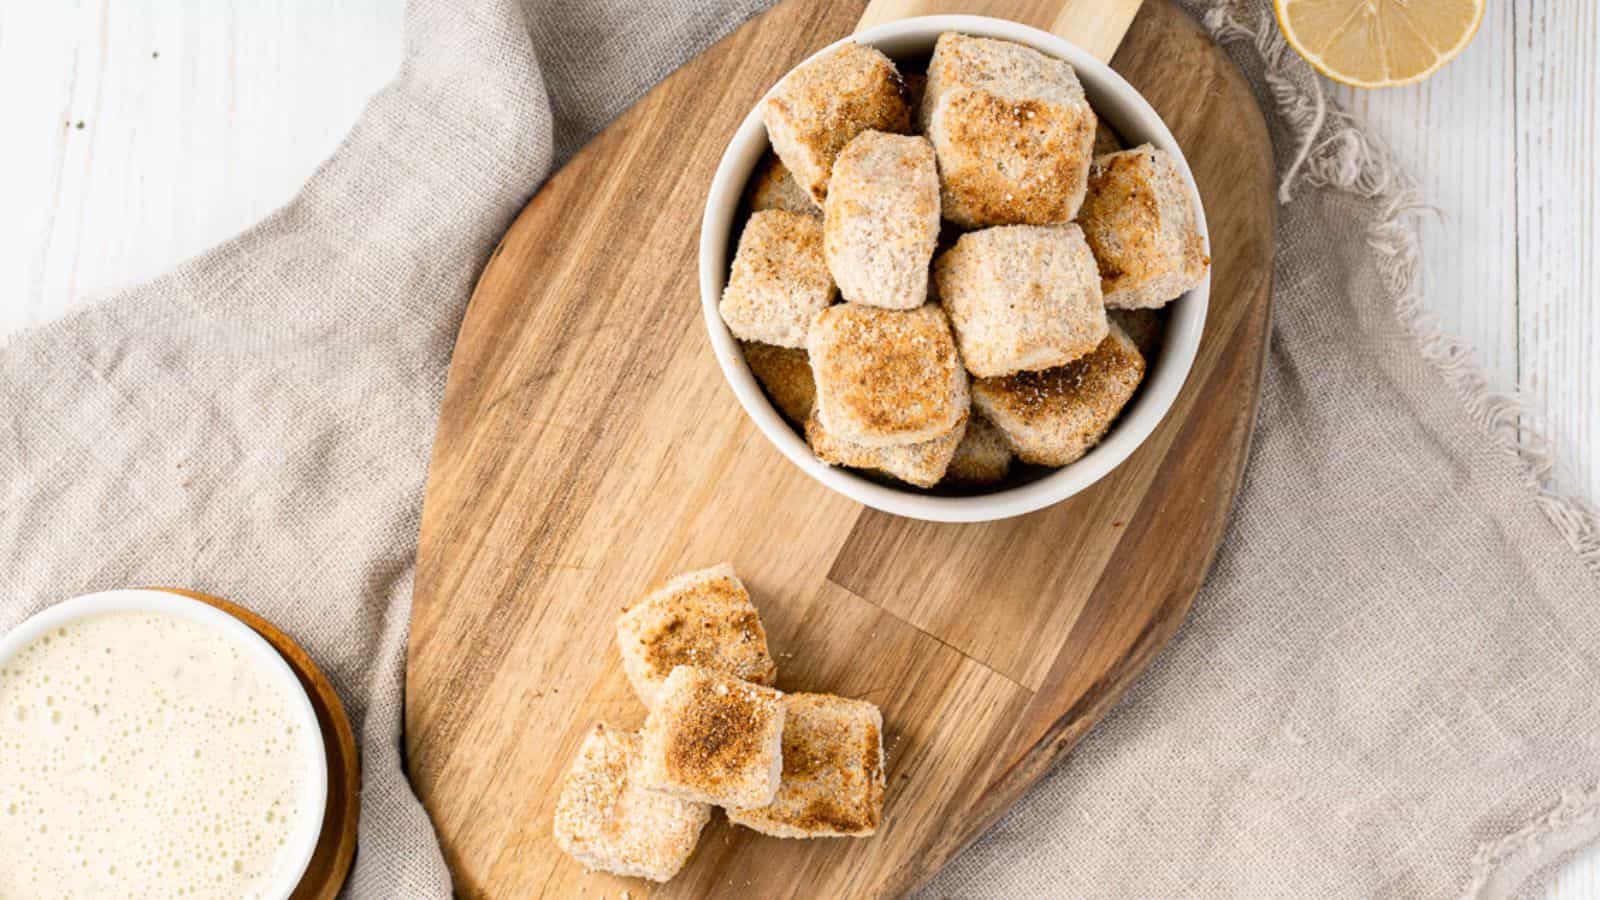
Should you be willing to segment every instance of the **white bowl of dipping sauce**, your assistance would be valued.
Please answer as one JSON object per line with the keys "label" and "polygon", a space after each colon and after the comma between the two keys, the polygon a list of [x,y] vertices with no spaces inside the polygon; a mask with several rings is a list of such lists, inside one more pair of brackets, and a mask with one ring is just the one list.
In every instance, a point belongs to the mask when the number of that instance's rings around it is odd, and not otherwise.
{"label": "white bowl of dipping sauce", "polygon": [[328,791],[325,749],[310,699],[279,652],[241,621],[209,605],[175,594],[152,590],[118,590],[69,599],[30,618],[0,639],[0,858],[0,897],[42,898],[59,896],[288,898],[303,876],[319,838]]}

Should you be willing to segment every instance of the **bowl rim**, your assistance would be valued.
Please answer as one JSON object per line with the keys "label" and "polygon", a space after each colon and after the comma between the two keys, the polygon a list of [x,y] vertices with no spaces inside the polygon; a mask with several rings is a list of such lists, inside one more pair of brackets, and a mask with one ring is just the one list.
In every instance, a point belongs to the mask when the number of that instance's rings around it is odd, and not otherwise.
{"label": "bowl rim", "polygon": [[[718,366],[742,407],[767,440],[802,471],[829,488],[869,507],[909,518],[948,522],[990,521],[1021,515],[1058,503],[1091,486],[1131,456],[1163,420],[1186,383],[1198,351],[1209,304],[1211,270],[1203,282],[1167,306],[1169,312],[1161,349],[1139,392],[1103,440],[1077,461],[1028,482],[987,493],[951,496],[932,494],[880,483],[848,469],[823,463],[774,407],[750,371],[739,343],[720,318],[718,307],[729,264],[732,233],[749,176],[770,145],[760,115],[761,104],[777,85],[773,84],[741,122],[724,149],[711,184],[701,222],[699,269],[702,312]],[[1196,210],[1196,224],[1208,256],[1212,247],[1204,208],[1186,157],[1164,122],[1139,92],[1110,67],[1073,43],[1044,31],[1009,20],[977,15],[937,15],[895,20],[843,37],[811,54],[795,68],[850,41],[876,46],[892,58],[930,51],[939,34],[951,31],[1018,42],[1070,63],[1097,113],[1116,103],[1108,120],[1122,135],[1167,151],[1175,159]]]}
{"label": "bowl rim", "polygon": [[47,606],[0,636],[0,665],[8,661],[52,629],[99,615],[123,613],[155,613],[172,615],[218,629],[245,650],[286,696],[293,718],[307,736],[308,774],[307,796],[310,802],[290,833],[286,844],[288,865],[267,886],[265,897],[290,898],[307,870],[318,844],[326,811],[328,787],[326,748],[312,701],[293,670],[274,647],[246,623],[220,609],[182,595],[157,589],[112,589],[75,597]]}

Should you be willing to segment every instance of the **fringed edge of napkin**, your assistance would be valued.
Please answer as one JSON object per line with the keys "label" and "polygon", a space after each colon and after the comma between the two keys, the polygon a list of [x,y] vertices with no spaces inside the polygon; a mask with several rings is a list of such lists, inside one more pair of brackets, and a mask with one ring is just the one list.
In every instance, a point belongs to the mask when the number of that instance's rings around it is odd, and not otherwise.
{"label": "fringed edge of napkin", "polygon": [[[1500,448],[1517,457],[1524,482],[1551,523],[1590,571],[1600,578],[1600,518],[1586,501],[1557,487],[1557,447],[1542,431],[1527,424],[1533,418],[1519,391],[1493,391],[1468,341],[1445,332],[1437,316],[1425,311],[1419,276],[1421,257],[1417,216],[1437,211],[1423,202],[1417,182],[1398,165],[1391,152],[1325,93],[1320,78],[1287,45],[1269,9],[1258,11],[1253,26],[1242,18],[1251,14],[1242,0],[1230,0],[1206,12],[1203,22],[1219,42],[1245,42],[1258,52],[1271,101],[1295,142],[1278,186],[1280,203],[1290,203],[1296,183],[1336,190],[1379,204],[1382,209],[1367,238],[1376,255],[1381,277],[1400,323],[1416,340],[1421,354],[1459,394],[1471,419],[1482,426]],[[1479,847],[1461,889],[1461,897],[1503,896],[1527,887],[1527,881],[1600,837],[1600,784],[1572,788],[1517,829]]]}

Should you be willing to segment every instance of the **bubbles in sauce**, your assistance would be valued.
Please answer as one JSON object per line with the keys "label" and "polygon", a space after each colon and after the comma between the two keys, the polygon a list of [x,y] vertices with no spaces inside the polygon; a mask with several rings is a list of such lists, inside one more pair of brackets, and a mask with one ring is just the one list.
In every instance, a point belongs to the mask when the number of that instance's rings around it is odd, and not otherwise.
{"label": "bubbles in sauce", "polygon": [[225,632],[174,615],[121,613],[91,617],[51,631],[0,666],[0,862],[0,899],[89,896],[258,898],[286,866],[289,840],[309,799],[306,766],[311,742],[292,718],[290,698]]}

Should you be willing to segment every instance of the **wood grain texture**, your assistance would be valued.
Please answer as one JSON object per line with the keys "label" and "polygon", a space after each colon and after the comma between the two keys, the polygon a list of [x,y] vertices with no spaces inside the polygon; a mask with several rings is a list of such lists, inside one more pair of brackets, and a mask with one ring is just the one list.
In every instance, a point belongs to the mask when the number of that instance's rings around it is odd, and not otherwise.
{"label": "wood grain texture", "polygon": [[[0,4],[0,191],[10,212],[0,223],[0,340],[21,327],[59,317],[84,297],[164,271],[189,254],[226,238],[285,199],[337,143],[369,94],[392,76],[401,56],[401,0],[275,0],[257,5],[155,0],[62,0],[46,4]],[[1575,5],[1518,0],[1490,5],[1479,36],[1464,55],[1423,84],[1375,92],[1346,91],[1330,84],[1363,123],[1392,146],[1439,212],[1423,221],[1425,303],[1446,330],[1472,342],[1498,387],[1519,386],[1548,418],[1568,424],[1557,433],[1570,484],[1591,498],[1600,497],[1600,368],[1594,355],[1544,351],[1547,338],[1592,336],[1575,348],[1595,347],[1594,285],[1568,255],[1526,246],[1538,220],[1566,219],[1565,236],[1546,228],[1568,246],[1598,240],[1592,211],[1600,201],[1600,179],[1531,171],[1552,161],[1582,159],[1600,93],[1593,57],[1573,59],[1575,50],[1600,45],[1593,14]],[[1548,887],[1548,896],[1565,900],[1600,896],[1600,850],[1580,854]],[[1518,294],[1519,230],[1528,280],[1528,294]],[[1519,372],[1518,347],[1539,363]],[[63,126],[79,117],[88,120],[82,133]],[[1539,189],[1518,189],[1524,178],[1540,178]],[[1518,166],[1519,139],[1529,150]]]}
{"label": "wood grain texture", "polygon": [[912,17],[950,13],[982,14],[1024,21],[1067,38],[1099,59],[1108,61],[1118,48],[1144,0],[995,0],[872,0],[858,22],[857,31],[883,23]]}
{"label": "wood grain texture", "polygon": [[[555,850],[549,831],[556,787],[580,736],[594,719],[635,728],[645,713],[628,688],[612,643],[615,615],[652,582],[677,571],[730,559],[750,584],[779,662],[781,688],[829,691],[874,700],[886,714],[890,788],[884,828],[872,840],[780,841],[714,822],[684,874],[659,892],[665,896],[792,892],[802,871],[807,895],[897,894],[923,881],[1006,807],[1096,722],[1177,628],[1221,538],[1249,439],[1267,330],[1274,227],[1271,157],[1263,122],[1244,81],[1197,26],[1163,0],[1147,3],[1114,64],[1149,97],[1187,149],[1208,209],[1216,264],[1208,330],[1190,381],[1167,420],[1117,472],[1070,502],[1027,517],[984,525],[937,525],[868,512],[811,481],[759,437],[721,381],[700,321],[695,254],[699,212],[724,141],[760,94],[796,61],[855,26],[861,5],[788,0],[732,35],[664,82],[559,172],[519,217],[484,272],[459,339],[432,464],[421,542],[407,693],[408,762],[464,896],[566,896],[585,890],[641,892],[643,885],[590,874]],[[1050,28],[1060,7],[1039,2],[1020,10]]]}
{"label": "wood grain texture", "polygon": [[354,859],[357,843],[361,791],[360,760],[348,716],[333,686],[304,649],[278,627],[248,609],[218,597],[184,589],[160,587],[152,589],[177,594],[209,604],[242,621],[274,647],[286,661],[311,700],[325,746],[328,766],[328,793],[321,834],[306,871],[289,900],[332,900],[340,894]]}

